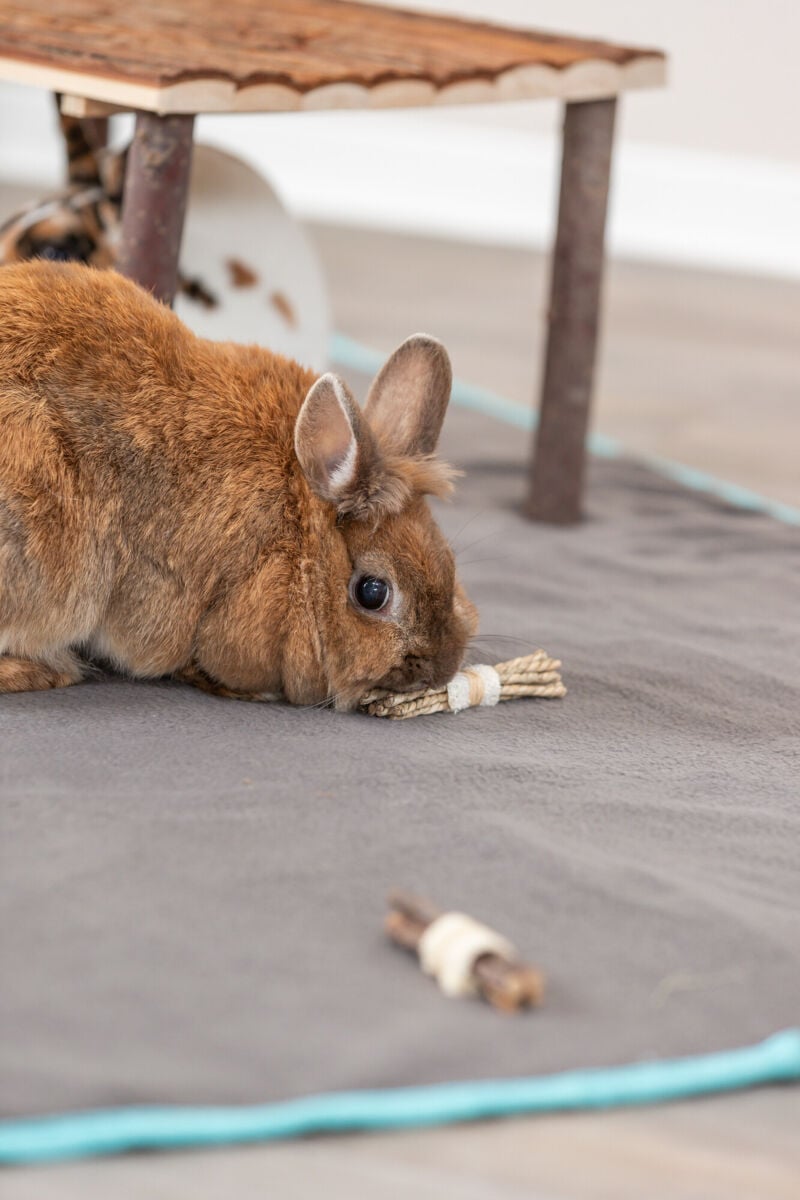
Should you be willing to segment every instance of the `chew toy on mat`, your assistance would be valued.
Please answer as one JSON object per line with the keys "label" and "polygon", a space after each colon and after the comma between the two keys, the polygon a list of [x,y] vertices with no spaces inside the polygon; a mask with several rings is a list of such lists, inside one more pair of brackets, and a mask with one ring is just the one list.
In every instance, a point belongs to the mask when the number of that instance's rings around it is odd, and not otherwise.
{"label": "chew toy on mat", "polygon": [[501,663],[496,666],[478,665],[464,668],[444,688],[402,693],[393,693],[379,688],[362,697],[359,708],[370,715],[400,719],[439,712],[457,713],[468,707],[495,705],[499,702],[522,697],[563,697],[567,692],[559,673],[560,661],[549,657],[545,651],[538,650],[531,654]]}
{"label": "chew toy on mat", "polygon": [[453,997],[478,994],[496,1008],[509,1012],[540,1004],[544,993],[544,978],[537,969],[521,962],[513,945],[504,937],[465,914],[457,912],[441,912],[423,898],[396,890],[389,895],[389,911],[385,920],[385,930],[392,940],[403,947],[417,952],[423,971],[434,976],[444,994]]}

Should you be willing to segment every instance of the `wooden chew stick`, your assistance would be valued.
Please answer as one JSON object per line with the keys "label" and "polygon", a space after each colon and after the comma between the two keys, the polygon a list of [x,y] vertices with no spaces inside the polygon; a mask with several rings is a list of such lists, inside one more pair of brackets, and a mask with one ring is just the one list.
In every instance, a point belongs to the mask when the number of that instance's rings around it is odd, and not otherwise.
{"label": "wooden chew stick", "polygon": [[[494,1007],[505,1012],[515,1012],[526,1006],[537,1006],[542,1002],[544,993],[544,979],[542,973],[532,966],[508,960],[494,953],[487,953],[476,959],[473,967],[474,979],[480,995]],[[402,947],[417,952],[421,936],[429,925],[443,914],[427,900],[396,889],[388,897],[389,911],[385,919],[385,930],[390,939]]]}

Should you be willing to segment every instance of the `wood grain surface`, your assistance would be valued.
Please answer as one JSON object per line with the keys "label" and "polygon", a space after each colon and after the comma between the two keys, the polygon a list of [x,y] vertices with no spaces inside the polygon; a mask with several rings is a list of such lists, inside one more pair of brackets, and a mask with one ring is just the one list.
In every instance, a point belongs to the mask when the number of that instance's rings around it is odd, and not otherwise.
{"label": "wood grain surface", "polygon": [[656,52],[336,0],[175,0],[58,0],[0,0],[0,77],[34,83],[114,105],[183,112],[375,106],[548,95],[582,98],[584,93],[611,95],[624,88],[663,82],[664,58]]}

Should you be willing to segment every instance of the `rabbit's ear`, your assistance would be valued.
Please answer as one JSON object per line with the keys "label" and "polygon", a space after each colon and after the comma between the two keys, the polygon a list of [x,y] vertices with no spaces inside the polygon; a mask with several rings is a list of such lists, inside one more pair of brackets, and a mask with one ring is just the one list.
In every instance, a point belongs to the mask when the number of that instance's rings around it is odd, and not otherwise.
{"label": "rabbit's ear", "polygon": [[452,381],[451,363],[444,346],[436,339],[424,334],[415,334],[394,351],[375,379],[370,389],[365,408],[365,415],[383,442],[401,455],[430,455],[435,450],[449,399]]}
{"label": "rabbit's ear", "polygon": [[296,420],[294,437],[296,454],[301,467],[311,487],[323,499],[337,505],[354,486],[358,470],[359,446],[362,439],[362,418],[358,406],[341,379],[329,372],[318,379],[307,394]]}

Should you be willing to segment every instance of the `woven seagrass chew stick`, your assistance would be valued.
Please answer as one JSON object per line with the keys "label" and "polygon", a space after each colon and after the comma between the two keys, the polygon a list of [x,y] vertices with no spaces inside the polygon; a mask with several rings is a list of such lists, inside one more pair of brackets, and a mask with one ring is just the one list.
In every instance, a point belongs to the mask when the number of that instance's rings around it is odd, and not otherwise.
{"label": "woven seagrass chew stick", "polygon": [[544,977],[536,968],[519,961],[516,951],[505,938],[461,913],[443,913],[425,899],[403,891],[393,891],[388,898],[389,911],[385,919],[385,931],[395,943],[418,954],[424,971],[434,975],[443,991],[449,996],[478,994],[496,1008],[505,1012],[515,1012],[526,1006],[537,1006],[543,1001]]}
{"label": "woven seagrass chew stick", "polygon": [[440,712],[456,713],[468,707],[492,706],[502,701],[524,697],[562,697],[567,693],[559,672],[561,661],[551,658],[541,649],[529,655],[498,664],[494,667],[479,665],[465,668],[444,688],[402,693],[394,693],[379,689],[371,691],[360,700],[359,708],[370,715],[400,719]]}

